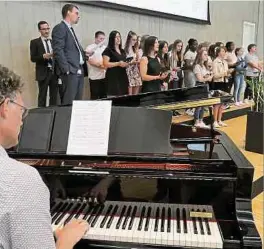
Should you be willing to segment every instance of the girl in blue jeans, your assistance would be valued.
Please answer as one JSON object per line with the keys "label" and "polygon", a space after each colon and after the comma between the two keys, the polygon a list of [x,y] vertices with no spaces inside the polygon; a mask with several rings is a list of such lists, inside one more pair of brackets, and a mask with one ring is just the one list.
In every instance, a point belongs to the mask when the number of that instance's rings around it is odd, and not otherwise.
{"label": "girl in blue jeans", "polygon": [[235,105],[238,106],[242,105],[243,103],[240,99],[243,88],[244,82],[244,77],[247,65],[247,64],[243,58],[242,57],[244,50],[243,52],[243,48],[236,48],[235,53],[238,59],[236,65],[235,69],[234,88],[234,93]]}

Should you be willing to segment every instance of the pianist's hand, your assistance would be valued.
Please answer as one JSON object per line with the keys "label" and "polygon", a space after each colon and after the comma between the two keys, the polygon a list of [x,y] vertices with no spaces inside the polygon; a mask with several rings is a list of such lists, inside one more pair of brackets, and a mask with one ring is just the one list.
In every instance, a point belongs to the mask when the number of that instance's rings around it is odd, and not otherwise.
{"label": "pianist's hand", "polygon": [[88,230],[89,228],[87,221],[83,220],[71,220],[70,222],[66,224],[64,228],[54,231],[57,239],[56,248],[59,249],[69,249],[73,248],[76,243],[81,239]]}

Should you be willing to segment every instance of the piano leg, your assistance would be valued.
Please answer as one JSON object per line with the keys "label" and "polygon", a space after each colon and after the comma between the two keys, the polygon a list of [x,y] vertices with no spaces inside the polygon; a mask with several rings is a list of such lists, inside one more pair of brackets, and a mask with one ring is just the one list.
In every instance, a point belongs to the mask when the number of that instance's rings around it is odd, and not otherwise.
{"label": "piano leg", "polygon": [[[213,108],[211,105],[209,108],[210,121],[211,131],[211,137],[213,140],[214,136],[214,129],[213,125],[214,123],[213,112]],[[212,157],[213,152],[214,148],[214,141],[212,140],[210,144],[209,159],[213,158]]]}

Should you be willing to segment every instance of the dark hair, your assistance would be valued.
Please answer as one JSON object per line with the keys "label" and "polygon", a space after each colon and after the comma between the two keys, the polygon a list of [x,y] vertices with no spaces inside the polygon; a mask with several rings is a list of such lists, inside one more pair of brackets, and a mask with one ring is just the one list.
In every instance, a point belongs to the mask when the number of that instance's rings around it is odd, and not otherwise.
{"label": "dark hair", "polygon": [[242,47],[238,47],[240,48],[236,48],[235,51],[235,55],[237,56],[240,49],[241,51]]}
{"label": "dark hair", "polygon": [[0,101],[1,101],[6,98],[15,98],[17,92],[21,93],[23,85],[19,76],[12,71],[6,67],[5,67],[0,64]]}
{"label": "dark hair", "polygon": [[[135,32],[131,31],[129,31],[127,37],[125,45],[125,49],[124,49],[127,55],[129,52],[129,48],[130,42],[133,36],[137,36],[137,34]],[[132,48],[134,53],[136,52],[136,49],[134,45]]]}
{"label": "dark hair", "polygon": [[46,24],[48,25],[49,24],[45,21],[39,21],[37,25],[39,30],[41,29],[41,25]]}
{"label": "dark hair", "polygon": [[[115,50],[115,39],[117,34],[119,34],[121,38],[121,35],[120,32],[119,32],[115,30],[113,31],[111,31],[109,35],[108,48],[113,49],[111,50]],[[119,46],[120,52],[122,49],[122,38]]]}
{"label": "dark hair", "polygon": [[74,8],[79,9],[78,6],[77,6],[73,4],[65,4],[62,9],[62,14],[63,20],[67,15],[68,11],[72,11],[73,9]]}
{"label": "dark hair", "polygon": [[248,46],[247,50],[248,48],[248,52],[250,52],[251,48],[256,47],[258,46],[255,44],[252,44],[248,45]]}
{"label": "dark hair", "polygon": [[209,47],[208,52],[208,54],[211,58],[213,61],[216,57],[215,52],[216,45],[215,44],[211,44]]}
{"label": "dark hair", "polygon": [[164,56],[163,58],[162,56],[162,50],[167,43],[167,47],[168,46],[168,42],[166,41],[159,41],[159,47],[158,56],[160,60],[162,63],[163,65],[164,63],[164,67],[168,68],[169,66],[169,60],[167,52]]}
{"label": "dark hair", "polygon": [[190,51],[190,47],[193,46],[193,45],[196,41],[198,44],[198,41],[196,39],[192,38],[191,37],[188,41],[188,45],[187,45],[185,50],[184,55],[186,54],[189,49]]}
{"label": "dark hair", "polygon": [[143,35],[141,38],[141,40],[139,48],[143,50],[144,50],[144,48],[145,40],[150,36],[148,35]]}
{"label": "dark hair", "polygon": [[230,41],[226,43],[226,48],[228,52],[231,52],[231,47],[233,43],[234,45],[234,42]]}
{"label": "dark hair", "polygon": [[96,38],[100,35],[104,35],[106,34],[102,31],[97,31],[95,34],[95,38]]}
{"label": "dark hair", "polygon": [[224,43],[222,42],[216,42],[215,45],[217,47],[224,47]]}
{"label": "dark hair", "polygon": [[173,47],[173,43],[168,46],[168,51],[172,51]]}
{"label": "dark hair", "polygon": [[151,51],[154,47],[156,40],[158,40],[158,38],[154,36],[150,36],[145,40],[144,47],[144,51],[143,55],[148,56]]}
{"label": "dark hair", "polygon": [[216,46],[215,49],[215,55],[217,58],[222,49],[225,50],[226,53],[226,48],[221,46]]}

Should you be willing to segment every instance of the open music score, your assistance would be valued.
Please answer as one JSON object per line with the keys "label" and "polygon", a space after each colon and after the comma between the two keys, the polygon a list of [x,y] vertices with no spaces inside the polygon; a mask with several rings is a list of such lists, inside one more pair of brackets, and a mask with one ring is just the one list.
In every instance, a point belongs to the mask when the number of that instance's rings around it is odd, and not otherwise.
{"label": "open music score", "polygon": [[67,148],[67,155],[107,155],[108,150],[109,132],[110,127],[111,107],[111,101],[74,101],[73,103],[71,120],[68,143]]}

